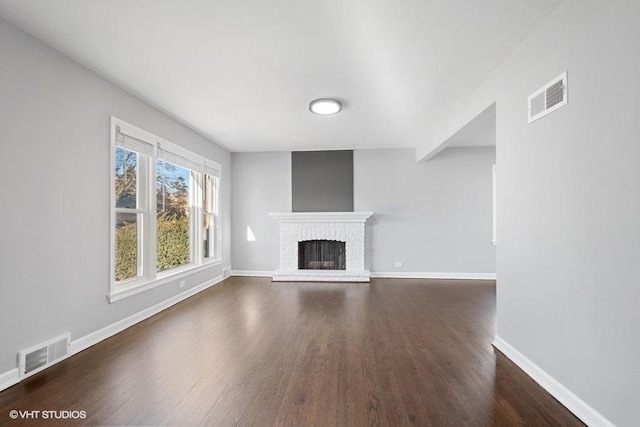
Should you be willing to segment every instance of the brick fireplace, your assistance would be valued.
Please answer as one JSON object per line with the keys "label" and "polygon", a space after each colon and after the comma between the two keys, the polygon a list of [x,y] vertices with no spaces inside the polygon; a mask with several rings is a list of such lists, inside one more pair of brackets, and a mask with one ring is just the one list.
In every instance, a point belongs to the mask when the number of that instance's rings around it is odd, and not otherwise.
{"label": "brick fireplace", "polygon": [[[279,267],[273,274],[273,281],[321,281],[366,282],[370,281],[370,272],[365,269],[365,221],[373,214],[369,212],[298,212],[296,213],[269,213],[271,217],[278,221],[280,233],[279,259],[280,263]],[[299,269],[299,242],[323,240],[344,242],[345,259],[345,269]]]}

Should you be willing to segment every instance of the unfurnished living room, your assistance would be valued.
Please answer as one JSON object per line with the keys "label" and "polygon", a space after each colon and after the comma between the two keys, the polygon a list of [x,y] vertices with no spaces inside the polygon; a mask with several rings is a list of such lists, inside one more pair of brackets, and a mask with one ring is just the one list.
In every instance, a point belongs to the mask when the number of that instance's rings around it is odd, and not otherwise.
{"label": "unfurnished living room", "polygon": [[638,426],[640,421],[640,4],[635,0],[274,0],[0,0],[0,426],[303,426]]}

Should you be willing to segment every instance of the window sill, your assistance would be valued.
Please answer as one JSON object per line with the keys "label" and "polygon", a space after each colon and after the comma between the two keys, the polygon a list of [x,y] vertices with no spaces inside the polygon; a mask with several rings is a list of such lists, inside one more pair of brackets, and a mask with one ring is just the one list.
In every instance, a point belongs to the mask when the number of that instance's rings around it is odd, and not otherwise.
{"label": "window sill", "polygon": [[222,259],[215,260],[207,261],[202,265],[188,267],[173,271],[167,274],[163,274],[159,277],[151,281],[141,283],[124,289],[111,292],[106,296],[110,304],[118,301],[154,288],[170,283],[188,276],[211,268],[222,264]]}

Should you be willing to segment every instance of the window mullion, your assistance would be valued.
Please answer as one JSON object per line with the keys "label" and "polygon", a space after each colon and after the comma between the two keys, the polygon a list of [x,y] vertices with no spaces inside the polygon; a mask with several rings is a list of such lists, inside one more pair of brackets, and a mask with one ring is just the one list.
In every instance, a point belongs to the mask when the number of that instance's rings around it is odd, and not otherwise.
{"label": "window mullion", "polygon": [[116,137],[115,126],[112,126],[111,130],[110,147],[110,227],[110,269],[109,278],[110,276],[109,291],[110,294],[115,291],[116,281],[116,259],[115,255],[116,247],[116,202],[115,197],[116,187],[115,183],[116,177],[116,172],[115,168],[116,164]]}
{"label": "window mullion", "polygon": [[196,204],[195,202],[197,194],[197,178],[196,173],[192,170],[190,170],[191,184],[189,188],[189,198],[188,196],[189,204],[189,248],[190,262],[199,265],[197,248],[194,246],[197,239],[195,227],[197,213],[195,208]]}
{"label": "window mullion", "polygon": [[203,213],[204,205],[204,174],[200,173],[195,173],[196,179],[196,184],[194,187],[194,195],[193,204],[195,208],[194,228],[195,250],[197,258],[196,260],[197,264],[202,264],[204,261],[204,250],[203,246],[204,236],[204,231],[203,227],[204,221]]}
{"label": "window mullion", "polygon": [[221,259],[221,238],[220,215],[220,179],[218,176],[214,181],[214,196],[213,194],[214,210],[213,215],[215,219],[215,225],[214,230],[215,234],[214,251],[214,257],[217,259]]}
{"label": "window mullion", "polygon": [[147,173],[145,181],[147,186],[146,196],[147,210],[145,225],[147,232],[146,247],[147,249],[145,258],[147,263],[148,270],[147,272],[149,280],[154,280],[157,276],[157,256],[156,252],[157,238],[157,228],[156,224],[157,208],[157,203],[156,199],[157,195],[156,186],[156,155],[152,158],[148,158],[146,167]]}

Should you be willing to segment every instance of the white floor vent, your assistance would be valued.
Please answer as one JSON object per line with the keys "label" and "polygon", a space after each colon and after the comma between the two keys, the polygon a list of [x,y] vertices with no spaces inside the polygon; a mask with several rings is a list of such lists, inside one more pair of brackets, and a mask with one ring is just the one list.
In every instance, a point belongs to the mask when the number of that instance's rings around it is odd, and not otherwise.
{"label": "white floor vent", "polygon": [[28,376],[36,373],[67,357],[70,351],[70,332],[59,337],[33,347],[27,350],[19,352],[19,368],[21,377]]}
{"label": "white floor vent", "polygon": [[528,97],[528,103],[529,107],[528,112],[528,122],[531,123],[536,120],[567,104],[568,100],[567,72],[565,72]]}

